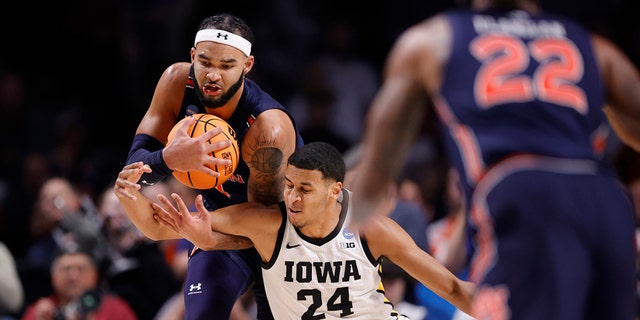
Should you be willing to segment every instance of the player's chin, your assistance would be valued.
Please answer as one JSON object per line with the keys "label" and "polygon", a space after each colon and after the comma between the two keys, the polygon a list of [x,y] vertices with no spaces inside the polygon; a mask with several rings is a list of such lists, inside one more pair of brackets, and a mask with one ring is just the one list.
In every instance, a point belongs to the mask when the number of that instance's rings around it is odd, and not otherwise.
{"label": "player's chin", "polygon": [[202,102],[205,107],[209,109],[213,109],[221,107],[223,105],[221,102],[221,95],[216,95],[204,94],[202,98],[203,98]]}

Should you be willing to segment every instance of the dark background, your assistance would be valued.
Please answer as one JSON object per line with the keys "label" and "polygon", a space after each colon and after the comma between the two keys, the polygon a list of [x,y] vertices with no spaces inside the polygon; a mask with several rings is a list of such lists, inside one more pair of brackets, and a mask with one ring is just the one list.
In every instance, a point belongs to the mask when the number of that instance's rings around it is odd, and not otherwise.
{"label": "dark background", "polygon": [[[261,85],[279,99],[284,100],[295,91],[296,73],[291,70],[322,49],[320,44],[314,42],[323,26],[336,19],[348,19],[358,34],[358,53],[379,68],[395,37],[401,31],[410,25],[442,9],[455,6],[455,0],[413,1],[409,0],[360,2],[283,0],[269,1],[122,0],[118,1],[77,1],[15,1],[0,11],[0,73],[15,72],[23,76],[26,84],[26,106],[50,111],[78,108],[89,117],[91,146],[127,147],[136,125],[148,106],[156,81],[166,66],[175,61],[187,61],[194,34],[201,19],[215,13],[225,11],[244,17],[255,30],[259,40],[254,46],[257,64],[253,76],[262,79]],[[609,37],[622,47],[636,63],[640,63],[640,6],[636,0],[549,0],[541,2],[545,9],[574,16],[593,30]],[[288,47],[300,48],[291,64],[286,60],[294,54]],[[305,22],[308,30],[300,30]]]}

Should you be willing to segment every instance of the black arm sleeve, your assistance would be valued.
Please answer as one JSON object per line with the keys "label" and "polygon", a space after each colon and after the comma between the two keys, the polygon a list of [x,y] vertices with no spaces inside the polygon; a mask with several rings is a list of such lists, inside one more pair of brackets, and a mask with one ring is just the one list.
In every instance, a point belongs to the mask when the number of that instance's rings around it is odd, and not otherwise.
{"label": "black arm sleeve", "polygon": [[143,185],[152,185],[160,181],[170,174],[171,174],[172,170],[168,168],[162,156],[162,150],[164,146],[161,142],[151,136],[144,134],[135,134],[128,156],[126,163],[129,164],[134,162],[141,161],[151,167],[152,171],[151,173],[144,173],[139,181]]}

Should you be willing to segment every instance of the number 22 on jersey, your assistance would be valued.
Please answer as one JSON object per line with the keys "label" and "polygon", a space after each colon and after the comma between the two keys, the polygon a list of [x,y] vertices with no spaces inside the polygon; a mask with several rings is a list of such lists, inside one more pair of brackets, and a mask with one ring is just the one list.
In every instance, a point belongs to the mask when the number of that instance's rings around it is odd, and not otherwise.
{"label": "number 22 on jersey", "polygon": [[[532,101],[536,99],[561,106],[572,108],[582,114],[586,114],[588,106],[585,92],[577,84],[583,77],[584,68],[582,56],[572,41],[562,38],[546,38],[534,39],[526,43],[522,39],[508,35],[496,34],[485,34],[478,37],[471,42],[469,48],[472,55],[482,63],[475,80],[474,89],[475,99],[479,106],[487,108],[503,103]],[[532,57],[539,64],[531,75],[526,73]]]}

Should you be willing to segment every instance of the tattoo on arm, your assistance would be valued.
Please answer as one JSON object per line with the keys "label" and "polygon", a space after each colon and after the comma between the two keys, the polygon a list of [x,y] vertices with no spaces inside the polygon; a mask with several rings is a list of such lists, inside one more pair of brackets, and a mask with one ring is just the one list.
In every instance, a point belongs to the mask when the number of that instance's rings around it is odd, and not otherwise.
{"label": "tattoo on arm", "polygon": [[274,147],[263,147],[255,150],[251,158],[250,163],[252,170],[256,170],[255,178],[248,186],[250,195],[253,195],[255,201],[268,205],[274,204],[281,200],[282,196],[282,183],[284,180],[280,173],[284,156],[282,150]]}

